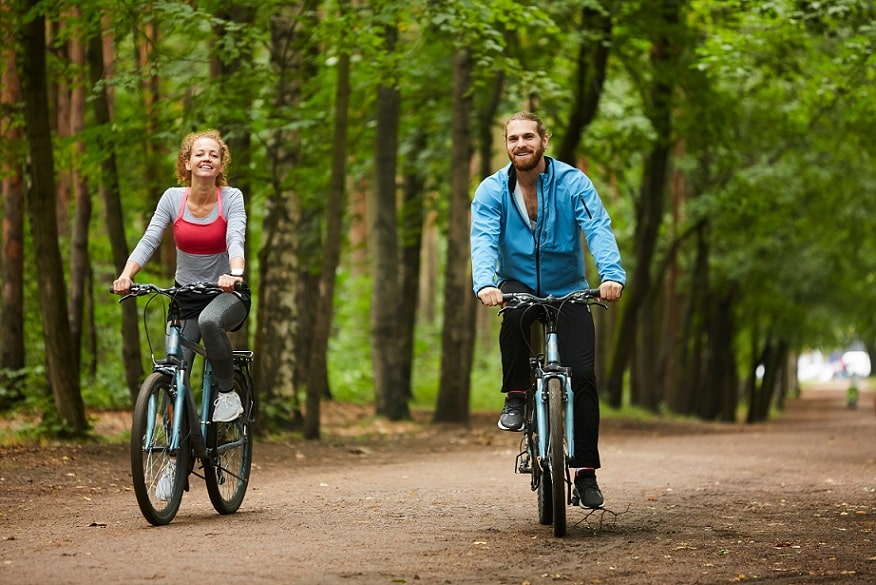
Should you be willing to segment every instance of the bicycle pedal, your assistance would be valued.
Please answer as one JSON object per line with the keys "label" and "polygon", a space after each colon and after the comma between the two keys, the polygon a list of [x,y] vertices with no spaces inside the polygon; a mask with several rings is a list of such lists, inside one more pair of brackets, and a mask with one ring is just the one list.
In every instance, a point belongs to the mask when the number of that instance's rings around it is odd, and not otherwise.
{"label": "bicycle pedal", "polygon": [[518,473],[525,474],[531,474],[532,472],[532,466],[527,463],[525,464],[521,464],[518,468]]}

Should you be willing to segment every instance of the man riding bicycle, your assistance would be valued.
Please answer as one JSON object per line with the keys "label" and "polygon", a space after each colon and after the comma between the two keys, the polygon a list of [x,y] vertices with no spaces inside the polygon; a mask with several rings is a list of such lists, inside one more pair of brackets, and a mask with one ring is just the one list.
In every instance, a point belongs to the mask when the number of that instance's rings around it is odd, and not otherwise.
{"label": "man riding bicycle", "polygon": [[[511,116],[505,127],[505,141],[510,163],[480,183],[471,206],[472,219],[471,234],[473,288],[481,303],[490,306],[502,305],[502,292],[529,292],[540,296],[565,294],[574,290],[588,288],[581,235],[585,237],[601,279],[600,292],[602,300],[613,301],[620,299],[626,278],[610,219],[590,179],[578,169],[544,154],[550,137],[541,119],[536,114],[521,112]],[[595,332],[589,306],[573,304],[564,307],[558,326],[559,346],[563,364],[571,368],[574,399],[575,456],[568,465],[575,469],[575,491],[583,508],[598,508],[605,503],[594,473],[600,466],[598,447],[599,405],[595,373]],[[499,337],[503,372],[502,392],[506,394],[505,404],[497,426],[502,430],[519,431],[523,428],[525,390],[530,384],[529,341],[526,335],[534,318],[532,313],[513,311],[504,314]]]}

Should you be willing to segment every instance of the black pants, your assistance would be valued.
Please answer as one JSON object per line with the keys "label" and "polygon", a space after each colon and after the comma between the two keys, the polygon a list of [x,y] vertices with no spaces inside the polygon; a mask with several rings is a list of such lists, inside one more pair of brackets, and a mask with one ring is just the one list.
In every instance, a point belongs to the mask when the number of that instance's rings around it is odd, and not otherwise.
{"label": "black pants", "polygon": [[[598,444],[600,414],[595,372],[595,328],[589,307],[582,304],[568,304],[562,308],[557,330],[561,363],[571,369],[571,381],[574,398],[574,430],[575,454],[570,463],[570,467],[590,467],[595,469],[600,467]],[[502,357],[503,377],[502,392],[527,389],[530,385],[530,329],[538,315],[538,311],[511,310],[505,312],[501,326],[499,339]],[[506,281],[500,287],[503,292],[534,292],[518,281]]]}

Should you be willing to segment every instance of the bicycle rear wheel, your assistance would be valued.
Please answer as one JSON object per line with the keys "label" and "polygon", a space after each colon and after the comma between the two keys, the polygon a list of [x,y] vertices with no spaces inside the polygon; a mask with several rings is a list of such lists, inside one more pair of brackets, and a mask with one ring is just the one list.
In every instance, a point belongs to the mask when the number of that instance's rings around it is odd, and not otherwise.
{"label": "bicycle rear wheel", "polygon": [[228,423],[212,423],[208,424],[207,447],[210,454],[204,464],[205,481],[209,497],[214,508],[219,514],[230,514],[236,512],[242,503],[247,489],[252,460],[253,438],[251,432],[251,425],[254,419],[254,404],[250,379],[238,370],[235,374],[235,391],[239,394],[244,410],[243,414],[236,420]]}
{"label": "bicycle rear wheel", "polygon": [[163,373],[154,372],[146,378],[141,386],[133,412],[131,435],[131,465],[134,490],[141,513],[153,525],[165,525],[171,522],[178,511],[187,478],[191,450],[187,418],[183,416],[181,438],[178,453],[171,453],[171,446],[174,400],[171,391],[171,377]]}
{"label": "bicycle rear wheel", "polygon": [[560,378],[550,378],[548,382],[549,426],[548,465],[551,482],[551,488],[553,511],[553,531],[555,536],[560,537],[565,536],[566,532],[567,493],[565,481],[566,471],[565,448],[565,410],[563,402],[564,390]]}

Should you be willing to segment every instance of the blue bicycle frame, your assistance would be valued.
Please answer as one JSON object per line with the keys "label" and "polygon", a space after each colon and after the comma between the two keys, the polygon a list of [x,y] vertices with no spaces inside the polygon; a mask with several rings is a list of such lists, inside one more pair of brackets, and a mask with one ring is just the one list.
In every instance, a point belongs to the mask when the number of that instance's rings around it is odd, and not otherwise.
{"label": "blue bicycle frame", "polygon": [[[183,362],[180,349],[181,344],[205,358],[206,352],[203,347],[184,338],[181,334],[178,326],[168,322],[165,339],[166,362],[154,362],[153,371],[158,371],[174,377],[173,387],[176,391],[174,397],[173,427],[171,433],[170,450],[174,453],[178,452],[182,438],[182,419],[185,414],[186,392],[180,390],[186,387],[185,379],[187,368],[187,363]],[[210,390],[212,386],[213,369],[210,361],[205,359],[202,383],[202,387],[200,427],[201,437],[206,437],[208,423],[207,418],[212,397]],[[159,406],[152,397],[148,410],[148,438],[151,442],[151,435],[153,431]]]}
{"label": "blue bicycle frame", "polygon": [[547,384],[548,380],[554,378],[559,379],[564,390],[565,416],[565,430],[567,449],[567,457],[571,460],[574,456],[575,449],[574,440],[574,400],[571,385],[570,368],[559,366],[558,336],[556,332],[546,332],[546,352],[544,368],[539,368],[536,379],[536,387],[534,399],[534,405],[536,412],[538,447],[538,456],[543,459],[547,458],[548,450],[548,403]]}

